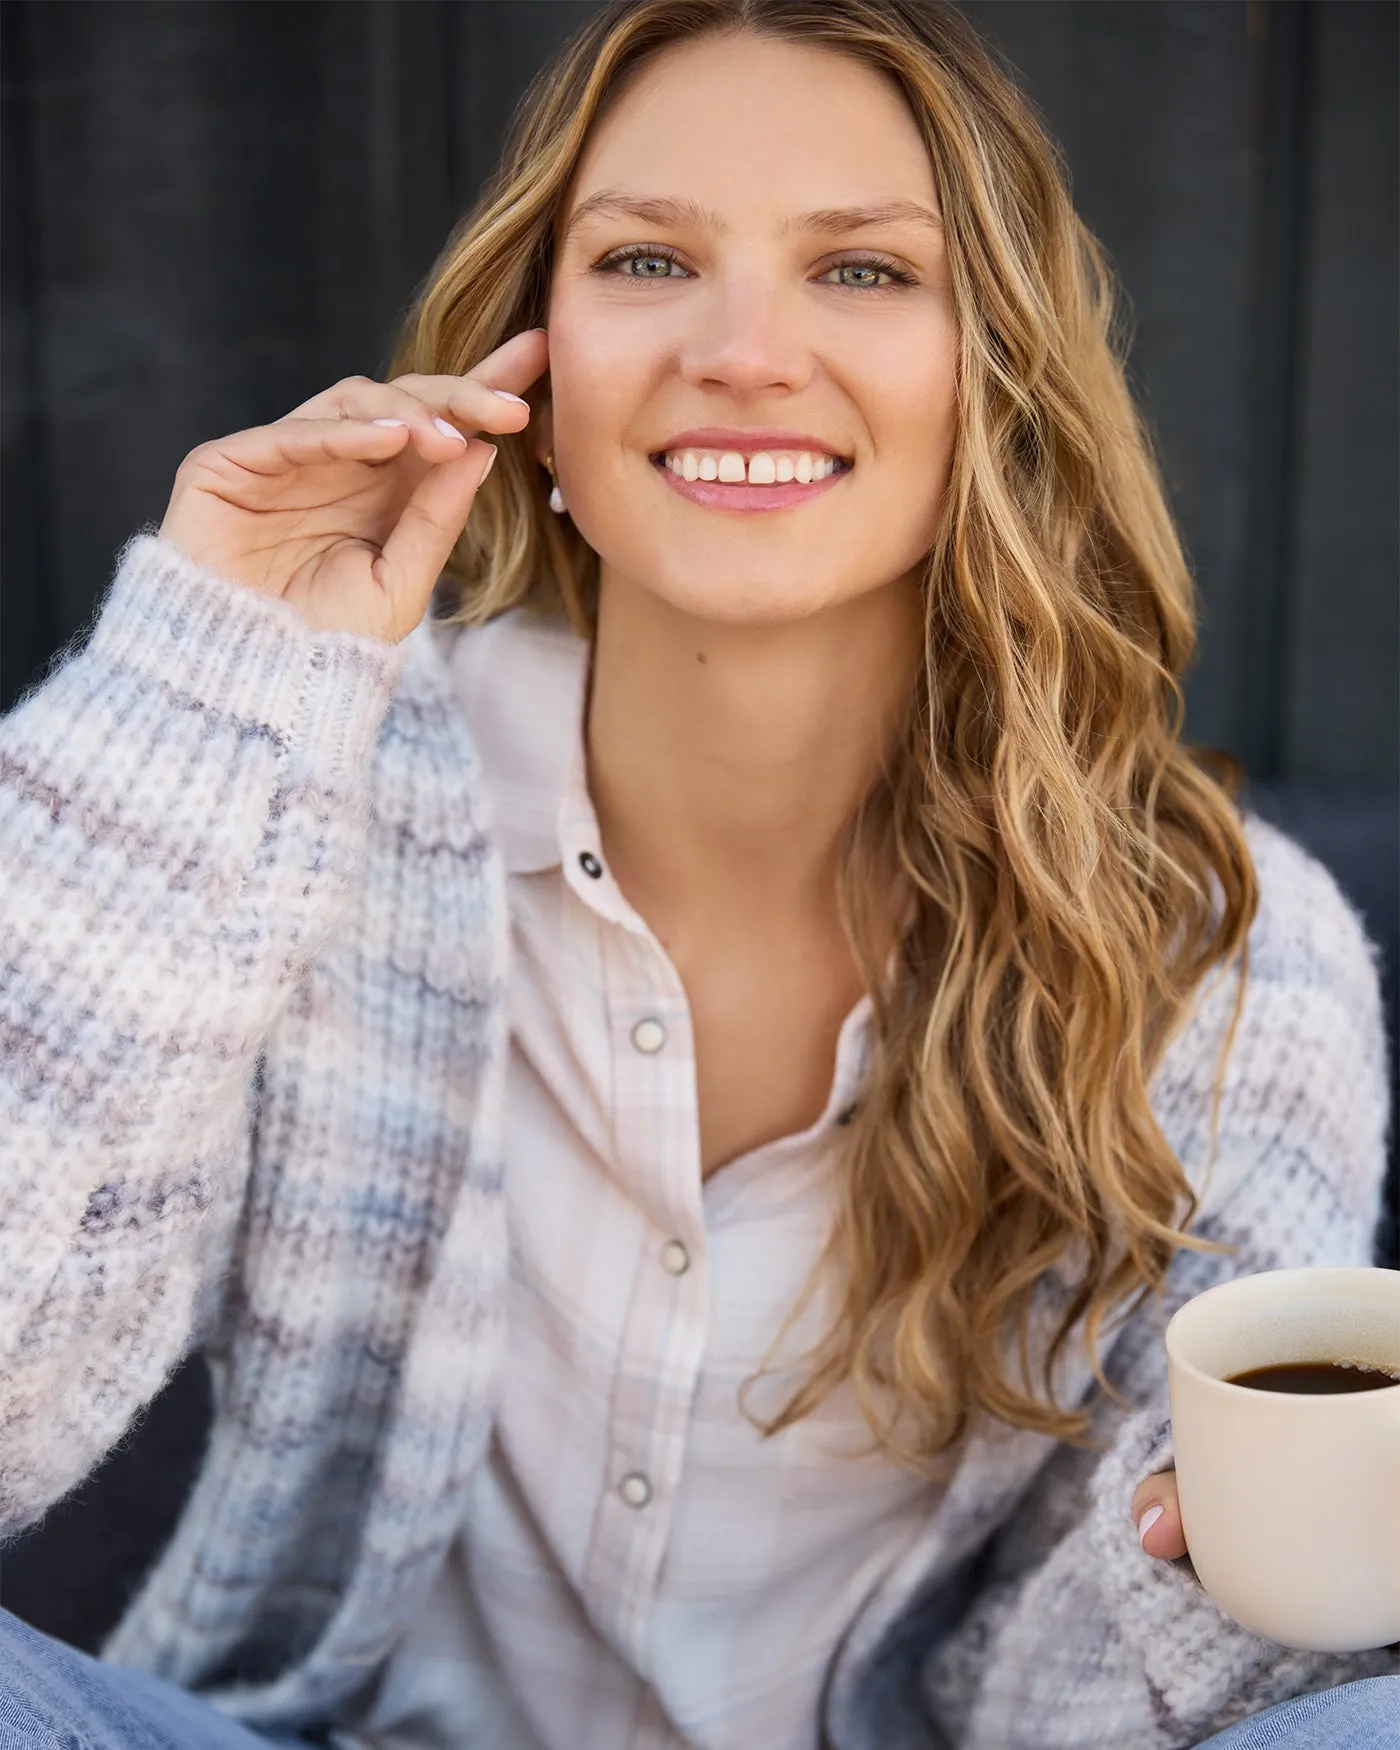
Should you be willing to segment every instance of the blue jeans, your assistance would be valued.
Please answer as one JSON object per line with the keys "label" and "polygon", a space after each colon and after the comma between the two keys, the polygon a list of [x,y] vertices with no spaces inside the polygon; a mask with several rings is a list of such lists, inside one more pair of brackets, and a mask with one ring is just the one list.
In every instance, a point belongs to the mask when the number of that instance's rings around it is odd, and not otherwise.
{"label": "blue jeans", "polygon": [[232,1721],[189,1692],[154,1677],[102,1663],[30,1628],[10,1613],[0,1609],[0,1750],[275,1750],[303,1750],[305,1741],[290,1735],[261,1735]]}
{"label": "blue jeans", "polygon": [[[263,1736],[229,1720],[193,1695],[158,1679],[102,1663],[36,1631],[0,1610],[0,1750],[269,1750],[274,1745],[296,1750],[306,1742],[292,1736]],[[1300,1697],[1265,1711],[1207,1740],[1198,1750],[1396,1750],[1400,1745],[1400,1677],[1381,1677]]]}

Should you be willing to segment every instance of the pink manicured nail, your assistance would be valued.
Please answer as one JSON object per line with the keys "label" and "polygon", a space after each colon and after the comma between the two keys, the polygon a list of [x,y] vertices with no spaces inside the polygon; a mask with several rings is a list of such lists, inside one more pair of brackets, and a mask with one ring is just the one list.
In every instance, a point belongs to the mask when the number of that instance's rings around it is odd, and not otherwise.
{"label": "pink manicured nail", "polygon": [[451,423],[440,417],[435,417],[433,421],[434,425],[443,435],[452,437],[463,443],[467,442],[462,434]]}
{"label": "pink manicured nail", "polygon": [[492,446],[490,450],[490,455],[480,477],[479,486],[484,482],[494,465],[498,452],[496,447]]}
{"label": "pink manicured nail", "polygon": [[1159,1503],[1148,1508],[1142,1516],[1138,1524],[1138,1529],[1140,1544],[1144,1540],[1147,1533],[1164,1514],[1165,1508]]}
{"label": "pink manicured nail", "polygon": [[507,391],[497,389],[492,392],[499,397],[528,407],[528,402],[524,398]]}
{"label": "pink manicured nail", "polygon": [[406,422],[398,418],[387,417],[383,418],[376,418],[371,423],[376,426],[383,427],[403,427]]}

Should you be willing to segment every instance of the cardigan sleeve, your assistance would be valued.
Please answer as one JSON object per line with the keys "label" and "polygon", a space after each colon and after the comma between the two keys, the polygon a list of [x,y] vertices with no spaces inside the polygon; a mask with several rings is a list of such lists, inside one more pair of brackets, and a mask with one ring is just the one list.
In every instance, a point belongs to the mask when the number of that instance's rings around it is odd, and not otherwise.
{"label": "cardigan sleeve", "polygon": [[256,1064],[267,1033],[342,912],[363,854],[370,813],[370,755],[403,662],[402,650],[357,637],[313,633],[288,607],[204,571],[148,533],[128,544],[93,634],[0,724],[0,1538],[27,1524],[86,1475],[157,1392],[207,1316],[231,1242],[246,1176]]}
{"label": "cardigan sleeve", "polygon": [[1251,843],[1262,886],[1243,1011],[1221,1090],[1216,1147],[1211,1140],[1214,1074],[1235,994],[1222,979],[1167,1055],[1154,1092],[1154,1107],[1202,1201],[1193,1232],[1232,1247],[1228,1257],[1179,1251],[1162,1301],[1148,1304],[1121,1327],[1106,1370],[1127,1401],[1126,1410],[1104,1396],[1095,1406],[1095,1451],[1060,1448],[983,1556],[975,1601],[955,1629],[925,1656],[921,1688],[933,1723],[963,1750],[1185,1750],[1234,1721],[1296,1694],[1395,1669],[1394,1652],[1326,1656],[1287,1649],[1243,1630],[1215,1609],[1185,1560],[1169,1564],[1143,1554],[1128,1509],[1137,1483],[1173,1463],[1163,1335],[1166,1320],[1184,1300],[1226,1277],[1286,1266],[1370,1263],[1385,1162],[1388,1102],[1385,1046],[1376,973],[1361,927],[1326,873],[1280,834],[1252,824]]}

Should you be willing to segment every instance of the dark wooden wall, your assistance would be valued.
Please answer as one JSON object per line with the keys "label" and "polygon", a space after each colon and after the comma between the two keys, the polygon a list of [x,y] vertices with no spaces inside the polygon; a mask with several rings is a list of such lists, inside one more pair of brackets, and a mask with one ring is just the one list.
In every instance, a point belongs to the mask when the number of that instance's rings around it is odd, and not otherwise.
{"label": "dark wooden wall", "polygon": [[[548,51],[589,8],[589,0],[4,0],[3,697],[5,704],[89,614],[121,539],[162,510],[177,461],[199,439],[274,416],[343,373],[381,367],[395,316],[490,166],[510,107]],[[1395,780],[1398,758],[1396,96],[1397,6],[1386,0],[970,0],[966,11],[1012,62],[1066,151],[1080,205],[1116,260],[1136,314],[1134,373],[1156,428],[1205,603],[1204,647],[1189,692],[1192,734],[1237,752],[1260,779]]]}

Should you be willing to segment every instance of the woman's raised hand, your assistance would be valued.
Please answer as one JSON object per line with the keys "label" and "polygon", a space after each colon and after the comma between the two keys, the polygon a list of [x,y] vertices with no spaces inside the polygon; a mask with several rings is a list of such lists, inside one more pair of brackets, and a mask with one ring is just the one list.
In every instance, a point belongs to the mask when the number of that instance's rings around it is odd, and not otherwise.
{"label": "woman's raised hand", "polygon": [[530,409],[519,397],[548,363],[545,331],[533,328],[514,336],[464,376],[404,375],[385,385],[362,377],[345,379],[273,423],[200,445],[181,463],[160,532],[195,562],[253,590],[283,598],[312,626],[399,642],[422,620],[438,576],[465,524],[478,489],[496,455],[493,446],[467,433],[516,433],[528,423]]}

